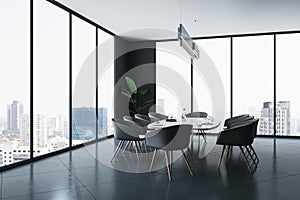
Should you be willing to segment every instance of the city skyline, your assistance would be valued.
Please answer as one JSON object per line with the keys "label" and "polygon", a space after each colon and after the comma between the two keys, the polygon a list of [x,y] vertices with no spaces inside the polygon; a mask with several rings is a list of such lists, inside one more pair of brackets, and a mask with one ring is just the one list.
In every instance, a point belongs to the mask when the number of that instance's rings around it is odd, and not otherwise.
{"label": "city skyline", "polygon": [[[2,123],[0,138],[0,166],[28,159],[30,154],[30,119],[29,114],[23,112],[23,106],[21,102],[17,100],[13,100],[12,103],[7,106],[6,118]],[[35,113],[34,120],[34,134],[33,132],[34,155],[37,156],[62,149],[68,147],[69,143],[69,119],[63,116],[48,116],[42,113]],[[74,118],[72,125],[72,139],[74,145],[88,141],[96,137],[96,123],[95,108],[81,107],[83,108],[73,108]],[[108,120],[107,112],[107,108],[98,108],[98,114],[99,118],[98,125],[98,132],[99,136],[107,135],[111,130],[110,124]],[[75,125],[74,121],[77,122]]]}

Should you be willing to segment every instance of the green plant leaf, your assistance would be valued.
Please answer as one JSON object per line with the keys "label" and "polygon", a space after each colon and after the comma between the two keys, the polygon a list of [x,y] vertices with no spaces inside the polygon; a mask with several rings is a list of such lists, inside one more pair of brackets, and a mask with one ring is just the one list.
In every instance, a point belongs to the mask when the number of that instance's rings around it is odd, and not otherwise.
{"label": "green plant leaf", "polygon": [[122,94],[130,99],[131,97],[131,96],[128,92],[124,91],[121,91]]}
{"label": "green plant leaf", "polygon": [[141,89],[137,90],[140,92],[138,93],[143,95],[149,92],[149,90],[144,88],[145,89]]}
{"label": "green plant leaf", "polygon": [[131,110],[128,111],[131,113],[136,114],[136,112]]}
{"label": "green plant leaf", "polygon": [[137,103],[136,99],[132,98],[130,98],[129,101],[130,103],[135,104]]}
{"label": "green plant leaf", "polygon": [[136,112],[136,113],[140,114],[138,113],[141,113],[142,109],[142,107],[137,107]]}
{"label": "green plant leaf", "polygon": [[142,110],[143,109],[144,109],[154,104],[150,103],[146,103],[148,104],[143,104]]}
{"label": "green plant leaf", "polygon": [[145,100],[144,105],[149,103],[153,103],[154,101],[154,99],[151,99],[146,101]]}
{"label": "green plant leaf", "polygon": [[132,93],[136,94],[137,92],[137,88],[135,83],[133,79],[129,77],[125,77],[126,82],[129,89]]}

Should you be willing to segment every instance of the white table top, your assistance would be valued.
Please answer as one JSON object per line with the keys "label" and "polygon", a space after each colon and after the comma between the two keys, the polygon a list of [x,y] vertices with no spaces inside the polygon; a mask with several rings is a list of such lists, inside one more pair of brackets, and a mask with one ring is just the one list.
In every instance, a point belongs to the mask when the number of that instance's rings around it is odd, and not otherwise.
{"label": "white table top", "polygon": [[209,120],[205,118],[187,118],[185,119],[180,119],[175,122],[169,122],[165,120],[163,120],[156,122],[152,123],[148,125],[148,129],[159,129],[170,126],[177,125],[185,124],[189,124],[193,125],[193,130],[209,130],[217,128],[220,124],[220,121]]}

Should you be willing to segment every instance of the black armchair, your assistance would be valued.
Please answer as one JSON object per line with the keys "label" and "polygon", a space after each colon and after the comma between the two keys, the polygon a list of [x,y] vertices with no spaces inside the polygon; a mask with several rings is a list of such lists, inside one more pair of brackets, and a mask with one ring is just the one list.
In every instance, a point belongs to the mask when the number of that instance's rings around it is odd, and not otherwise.
{"label": "black armchair", "polygon": [[112,119],[115,132],[114,137],[118,140],[120,140],[115,151],[111,160],[112,161],[117,156],[125,141],[132,141],[135,145],[135,149],[138,160],[139,158],[138,151],[138,147],[140,148],[140,152],[141,150],[140,143],[139,142],[143,140],[144,140],[144,138],[140,138],[139,135],[145,135],[147,129],[144,127],[139,126],[131,122],[130,122],[120,119],[112,118],[114,119]]}
{"label": "black armchair", "polygon": [[[193,113],[189,113],[185,116],[188,118],[207,118],[208,116],[209,115],[205,112],[191,112]],[[197,135],[198,135],[198,141],[200,145],[200,136],[201,134],[203,138],[206,143],[206,133],[203,131],[198,130],[193,132]],[[192,138],[193,140],[193,135]]]}
{"label": "black armchair", "polygon": [[245,118],[249,117],[249,114],[242,114],[244,115],[240,115],[226,119],[224,125],[226,127],[230,126],[230,124],[235,122],[238,121],[243,120]]}
{"label": "black armchair", "polygon": [[[226,146],[228,146],[228,150],[227,148],[228,154],[229,152],[231,147],[234,146],[239,146],[245,161],[250,172],[252,172],[251,166],[247,158],[246,153],[250,154],[249,155],[256,167],[259,161],[256,153],[252,145],[257,130],[257,126],[259,119],[252,119],[243,122],[240,124],[232,127],[225,130],[221,131],[218,137],[217,142],[218,145],[223,145],[223,147],[221,155],[219,162],[218,168],[221,168],[220,167]],[[246,151],[243,150],[245,149]]]}
{"label": "black armchair", "polygon": [[246,116],[248,117],[244,117],[234,120],[233,120],[229,122],[227,122],[227,128],[230,128],[241,124],[246,122],[250,120],[252,120],[255,118],[252,116]]}
{"label": "black armchair", "polygon": [[147,121],[148,124],[152,123],[156,120],[146,115],[140,114],[135,114],[134,117],[138,119],[140,119],[146,121]]}
{"label": "black armchair", "polygon": [[191,118],[207,118],[208,114],[205,112],[191,112],[193,113],[188,113],[186,116],[186,117]]}
{"label": "black armchair", "polygon": [[143,127],[147,127],[148,123],[149,125],[148,121],[144,120],[129,116],[123,116],[123,119],[126,121],[134,123],[139,126]]}
{"label": "black armchair", "polygon": [[167,119],[167,116],[159,113],[151,112],[147,114],[149,115],[148,116],[151,118],[158,119],[159,120],[163,120]]}
{"label": "black armchair", "polygon": [[153,147],[154,151],[149,171],[151,171],[158,148],[165,151],[165,158],[167,166],[169,180],[171,181],[171,173],[172,153],[173,151],[180,150],[182,153],[183,157],[191,175],[193,176],[191,169],[183,149],[187,148],[189,144],[189,139],[192,128],[192,125],[177,125],[173,126],[167,127],[161,129],[150,132],[147,133],[145,138],[147,143],[147,146]]}

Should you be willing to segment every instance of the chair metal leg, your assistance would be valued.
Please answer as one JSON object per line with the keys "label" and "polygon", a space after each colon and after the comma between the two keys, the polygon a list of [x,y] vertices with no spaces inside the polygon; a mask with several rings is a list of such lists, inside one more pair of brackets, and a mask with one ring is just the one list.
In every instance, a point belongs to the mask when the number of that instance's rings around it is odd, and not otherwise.
{"label": "chair metal leg", "polygon": [[172,171],[172,165],[173,155],[173,151],[171,151],[169,152],[170,156],[169,161],[170,170]]}
{"label": "chair metal leg", "polygon": [[240,145],[239,147],[242,153],[244,159],[251,174],[252,170],[251,167],[247,159],[244,151],[242,147]]}
{"label": "chair metal leg", "polygon": [[137,143],[138,142],[134,141],[134,145],[137,157],[138,161],[139,159],[139,158],[137,146]]}
{"label": "chair metal leg", "polygon": [[123,150],[123,154],[125,152],[130,143],[130,141],[127,141],[127,142]]}
{"label": "chair metal leg", "polygon": [[119,142],[116,149],[115,150],[115,151],[111,160],[111,163],[115,157],[118,153],[120,149],[120,148],[124,141],[122,140],[120,141]]}
{"label": "chair metal leg", "polygon": [[257,160],[256,166],[257,164],[258,166],[259,160],[259,159],[257,155],[255,150],[254,149],[252,145],[249,145],[255,156]]}
{"label": "chair metal leg", "polygon": [[157,149],[155,149],[153,153],[153,155],[150,166],[149,172],[153,171],[152,170],[153,165],[155,157],[156,157]]}
{"label": "chair metal leg", "polygon": [[226,145],[223,145],[223,147],[219,161],[218,168],[219,169],[221,164],[224,153],[225,149],[226,149]]}
{"label": "chair metal leg", "polygon": [[231,156],[232,151],[232,147],[234,146],[228,146],[227,149],[227,160],[229,160]]}
{"label": "chair metal leg", "polygon": [[119,149],[116,156],[119,154],[125,141],[123,139],[119,147]]}
{"label": "chair metal leg", "polygon": [[207,142],[206,134],[203,129],[202,131],[201,129],[201,133],[205,142]]}
{"label": "chair metal leg", "polygon": [[144,140],[144,145],[145,153],[147,153],[147,147],[146,140]]}
{"label": "chair metal leg", "polygon": [[191,175],[192,177],[193,175],[193,174],[189,163],[183,150],[181,150],[184,160],[186,164]]}
{"label": "chair metal leg", "polygon": [[256,161],[254,155],[251,151],[250,147],[246,146],[245,147],[245,148],[249,155],[254,165],[257,167]]}
{"label": "chair metal leg", "polygon": [[140,141],[137,141],[138,147],[141,153],[142,156],[143,154]]}
{"label": "chair metal leg", "polygon": [[165,157],[167,168],[169,181],[173,180],[172,179],[171,176],[171,172],[169,166],[169,161],[167,160],[169,160],[167,151],[165,151]]}
{"label": "chair metal leg", "polygon": [[197,133],[198,133],[198,141],[200,147],[200,134],[199,129]]}

